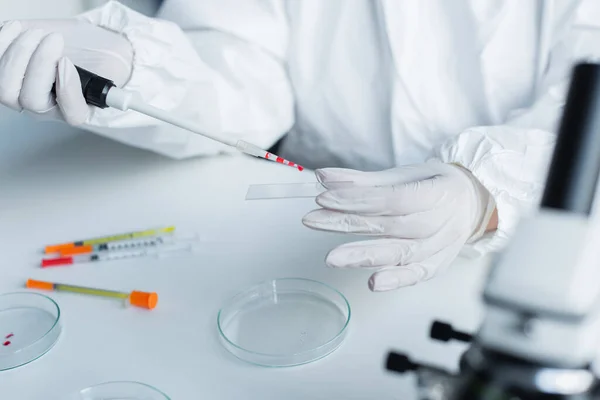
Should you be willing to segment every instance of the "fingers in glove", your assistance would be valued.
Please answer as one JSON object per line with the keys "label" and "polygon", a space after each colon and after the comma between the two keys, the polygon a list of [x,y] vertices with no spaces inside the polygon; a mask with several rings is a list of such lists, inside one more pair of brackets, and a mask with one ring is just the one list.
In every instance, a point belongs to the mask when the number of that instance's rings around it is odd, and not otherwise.
{"label": "fingers in glove", "polygon": [[426,211],[443,206],[446,199],[447,180],[442,177],[435,177],[427,180],[376,187],[355,187],[329,190],[319,195],[316,199],[317,204],[324,208],[339,211],[371,215],[404,215]]}
{"label": "fingers in glove", "polygon": [[368,281],[369,290],[376,292],[380,292],[394,290],[400,288],[414,285],[422,281],[426,275],[424,268],[418,264],[412,264],[402,267],[387,267],[373,274]]}
{"label": "fingers in glove", "polygon": [[341,245],[329,252],[326,258],[326,265],[331,268],[345,269],[360,268],[381,268],[385,266],[395,265],[396,266],[421,261],[432,255],[437,250],[429,249],[419,240],[401,239],[380,239],[375,240],[352,242]]}
{"label": "fingers in glove", "polygon": [[9,21],[3,25],[0,29],[0,59],[10,45],[20,34],[22,30],[22,26],[19,21]]}
{"label": "fingers in glove", "polygon": [[430,164],[417,164],[375,172],[366,172],[348,169],[334,168],[330,168],[320,169],[315,172],[317,180],[327,187],[329,183],[338,182],[352,182],[353,186],[377,186],[411,182],[430,178],[438,174]]}
{"label": "fingers in glove", "polygon": [[[2,75],[1,71],[4,69],[4,55],[9,47],[20,35],[22,31],[22,26],[19,21],[10,21],[5,23],[0,30],[0,75]],[[3,102],[5,88],[0,84],[0,103],[4,104],[8,106],[10,105]]]}
{"label": "fingers in glove", "polygon": [[72,125],[80,125],[86,122],[90,111],[82,93],[80,79],[76,69],[72,62],[64,56],[58,61],[58,71],[56,85],[56,100],[62,112],[64,118],[66,122]]}
{"label": "fingers in glove", "polygon": [[309,212],[303,219],[303,224],[308,227],[317,230],[333,232],[385,236],[389,236],[397,238],[418,239],[431,237],[444,226],[449,216],[444,210],[435,209],[427,212],[398,216],[372,216],[353,214],[329,210],[322,209]]}
{"label": "fingers in glove", "polygon": [[17,110],[21,110],[19,98],[26,70],[32,56],[46,34],[43,30],[35,29],[25,31],[12,41],[0,59],[0,103]]}
{"label": "fingers in glove", "polygon": [[443,248],[429,257],[421,261],[399,266],[391,266],[383,268],[371,276],[368,283],[370,290],[377,292],[392,290],[413,285],[431,278],[441,271],[447,268],[457,256],[462,247],[462,243],[458,241],[451,245]]}
{"label": "fingers in glove", "polygon": [[56,105],[54,96],[51,92],[56,79],[57,73],[58,61],[62,57],[64,48],[64,41],[62,35],[55,33],[51,33],[43,39],[33,54],[27,67],[19,99],[20,106],[27,110],[39,113],[44,113]]}

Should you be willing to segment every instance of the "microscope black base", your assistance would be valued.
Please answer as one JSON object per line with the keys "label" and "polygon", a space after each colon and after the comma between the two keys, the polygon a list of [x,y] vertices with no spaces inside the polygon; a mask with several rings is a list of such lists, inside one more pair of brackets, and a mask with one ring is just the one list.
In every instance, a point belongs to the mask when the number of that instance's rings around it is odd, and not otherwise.
{"label": "microscope black base", "polygon": [[600,400],[600,387],[598,381],[588,367],[584,366],[580,369],[567,369],[555,367],[538,365],[503,355],[495,352],[472,348],[465,355],[462,371],[456,382],[450,399],[455,400]]}

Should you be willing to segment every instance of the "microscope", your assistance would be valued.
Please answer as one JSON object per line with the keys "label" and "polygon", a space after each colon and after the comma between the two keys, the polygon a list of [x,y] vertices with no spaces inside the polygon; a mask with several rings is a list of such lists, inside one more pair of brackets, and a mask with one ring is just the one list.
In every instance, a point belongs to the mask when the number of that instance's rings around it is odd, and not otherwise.
{"label": "microscope", "polygon": [[393,352],[388,355],[386,365],[387,370],[403,373],[412,371],[417,374],[420,400],[577,400],[600,399],[600,383],[590,367],[600,350],[600,242],[593,243],[593,226],[590,217],[600,170],[600,64],[583,63],[575,66],[542,199],[537,212],[520,222],[508,247],[494,258],[483,291],[485,315],[478,332],[472,335],[455,329],[449,324],[437,321],[431,327],[430,338],[440,341],[457,340],[471,344],[462,356],[457,374],[413,361],[406,355]]}

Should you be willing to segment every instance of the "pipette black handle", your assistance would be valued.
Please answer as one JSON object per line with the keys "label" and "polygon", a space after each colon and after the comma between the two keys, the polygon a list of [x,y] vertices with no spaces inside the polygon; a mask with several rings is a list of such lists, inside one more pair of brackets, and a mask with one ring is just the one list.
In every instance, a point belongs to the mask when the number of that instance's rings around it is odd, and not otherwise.
{"label": "pipette black handle", "polygon": [[541,207],[562,210],[585,215],[589,215],[593,202],[600,169],[600,64],[583,63],[575,67],[550,167],[542,200]]}
{"label": "pipette black handle", "polygon": [[473,336],[471,334],[453,329],[452,325],[439,321],[434,321],[431,327],[430,332],[430,337],[435,340],[447,342],[453,339],[459,341],[467,343],[471,342],[473,340]]}
{"label": "pipette black handle", "polygon": [[[81,83],[82,92],[86,102],[91,105],[101,108],[107,108],[106,99],[107,95],[111,88],[115,86],[114,82],[106,78],[100,76],[80,67],[76,66],[77,71],[79,75]],[[55,84],[52,89],[52,92],[55,93]]]}

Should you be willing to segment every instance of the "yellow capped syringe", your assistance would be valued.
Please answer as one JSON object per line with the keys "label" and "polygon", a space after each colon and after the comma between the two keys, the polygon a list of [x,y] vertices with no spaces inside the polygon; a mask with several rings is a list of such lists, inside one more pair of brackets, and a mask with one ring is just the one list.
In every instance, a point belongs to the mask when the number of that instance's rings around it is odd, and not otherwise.
{"label": "yellow capped syringe", "polygon": [[79,240],[73,242],[50,245],[45,247],[44,252],[47,254],[60,252],[65,249],[71,249],[75,247],[85,246],[109,242],[150,237],[174,233],[176,228],[173,226],[167,226],[165,227],[155,228],[131,232],[121,233],[100,237]]}

